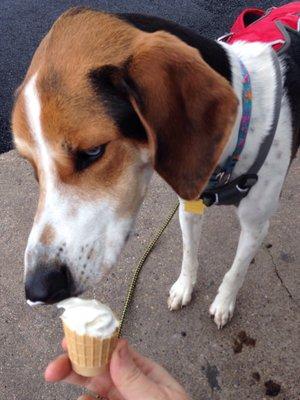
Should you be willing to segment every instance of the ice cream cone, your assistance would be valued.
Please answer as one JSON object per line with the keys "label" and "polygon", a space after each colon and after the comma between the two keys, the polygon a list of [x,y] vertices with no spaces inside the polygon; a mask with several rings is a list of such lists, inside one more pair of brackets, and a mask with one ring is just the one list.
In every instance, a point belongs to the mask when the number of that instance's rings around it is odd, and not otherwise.
{"label": "ice cream cone", "polygon": [[74,371],[83,376],[88,377],[94,377],[104,372],[107,367],[114,349],[116,348],[118,333],[118,328],[110,337],[104,338],[94,337],[87,335],[79,335],[74,331],[73,331],[63,322],[63,327],[67,343],[68,353]]}

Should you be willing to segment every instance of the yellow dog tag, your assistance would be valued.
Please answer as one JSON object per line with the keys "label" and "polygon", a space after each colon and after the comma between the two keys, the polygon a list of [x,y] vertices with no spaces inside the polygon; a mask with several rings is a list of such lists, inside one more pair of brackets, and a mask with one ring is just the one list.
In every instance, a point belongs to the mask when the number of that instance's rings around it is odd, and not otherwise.
{"label": "yellow dog tag", "polygon": [[184,201],[184,210],[187,212],[202,215],[204,212],[206,207],[202,200],[196,200],[192,201]]}

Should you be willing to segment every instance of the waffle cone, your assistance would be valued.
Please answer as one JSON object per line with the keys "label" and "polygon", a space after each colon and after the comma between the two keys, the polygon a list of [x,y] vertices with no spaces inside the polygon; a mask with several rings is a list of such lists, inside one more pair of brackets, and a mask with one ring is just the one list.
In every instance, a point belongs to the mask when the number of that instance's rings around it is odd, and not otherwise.
{"label": "waffle cone", "polygon": [[93,377],[102,373],[107,367],[113,351],[116,347],[118,335],[118,329],[113,333],[111,337],[103,339],[86,335],[79,335],[68,327],[63,322],[63,327],[67,343],[68,353],[72,366],[73,370],[80,375],[87,377]]}

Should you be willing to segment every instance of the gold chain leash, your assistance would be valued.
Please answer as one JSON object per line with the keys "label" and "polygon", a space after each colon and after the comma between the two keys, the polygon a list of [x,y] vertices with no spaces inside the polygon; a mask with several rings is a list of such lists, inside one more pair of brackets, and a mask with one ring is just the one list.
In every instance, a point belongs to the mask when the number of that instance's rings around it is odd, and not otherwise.
{"label": "gold chain leash", "polygon": [[139,276],[145,262],[149,255],[152,251],[156,244],[159,239],[171,221],[177,210],[179,206],[179,202],[177,202],[161,227],[154,237],[150,242],[145,250],[144,254],[143,254],[134,270],[133,276],[130,284],[124,304],[120,323],[119,334],[118,336],[121,337],[125,320],[126,318],[127,312],[132,301]]}

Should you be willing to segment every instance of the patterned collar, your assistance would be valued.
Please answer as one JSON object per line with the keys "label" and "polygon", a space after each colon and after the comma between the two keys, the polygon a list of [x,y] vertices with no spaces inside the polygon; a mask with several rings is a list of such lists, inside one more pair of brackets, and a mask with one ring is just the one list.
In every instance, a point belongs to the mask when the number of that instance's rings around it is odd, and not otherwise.
{"label": "patterned collar", "polygon": [[229,182],[233,171],[236,164],[239,159],[245,144],[250,122],[252,106],[252,91],[250,77],[249,73],[244,64],[239,60],[241,70],[242,74],[242,82],[243,86],[242,95],[242,115],[240,124],[239,128],[237,144],[235,149],[231,156],[229,156],[222,167],[218,166],[211,177],[207,188],[212,189],[224,185]]}

